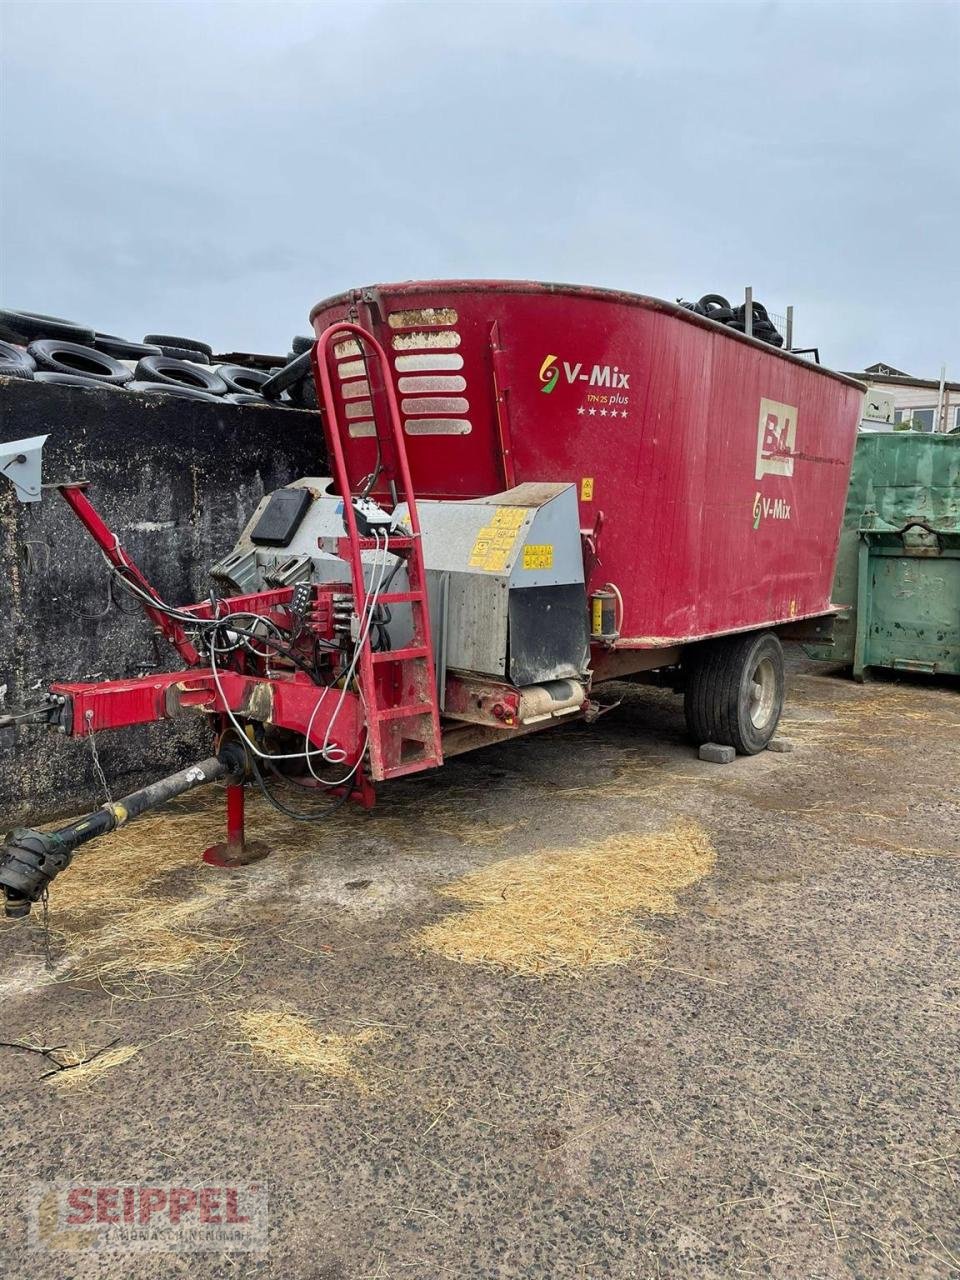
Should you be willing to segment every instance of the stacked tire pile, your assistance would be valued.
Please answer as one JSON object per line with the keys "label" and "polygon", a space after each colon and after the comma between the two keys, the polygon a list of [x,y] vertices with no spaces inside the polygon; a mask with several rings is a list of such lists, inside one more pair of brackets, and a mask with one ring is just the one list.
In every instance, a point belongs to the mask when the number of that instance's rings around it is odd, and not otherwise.
{"label": "stacked tire pile", "polygon": [[125,390],[153,396],[165,396],[239,405],[262,405],[271,403],[285,407],[316,408],[316,398],[302,388],[267,399],[260,390],[279,371],[279,367],[266,370],[233,364],[212,364],[213,349],[199,340],[163,335],[148,334],[140,343],[92,330],[61,318],[41,314],[0,310],[0,376],[80,387]]}
{"label": "stacked tire pile", "polygon": [[[746,333],[746,305],[731,307],[730,303],[723,295],[713,294],[706,294],[696,302],[688,302],[678,299],[679,305],[742,333]],[[779,348],[783,347],[784,339],[771,320],[765,307],[760,302],[754,301],[752,305],[753,314],[752,337]]]}

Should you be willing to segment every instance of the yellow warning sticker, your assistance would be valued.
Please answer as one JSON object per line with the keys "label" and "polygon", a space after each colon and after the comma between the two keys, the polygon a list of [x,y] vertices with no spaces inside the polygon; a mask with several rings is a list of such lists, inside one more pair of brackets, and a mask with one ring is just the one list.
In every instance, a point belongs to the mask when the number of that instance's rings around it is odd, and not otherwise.
{"label": "yellow warning sticker", "polygon": [[593,497],[594,481],[594,477],[583,477],[581,481],[580,494],[580,499],[585,502],[592,501]]}
{"label": "yellow warning sticker", "polygon": [[524,547],[523,554],[523,566],[524,570],[549,569],[553,567],[553,553],[554,549],[552,544],[529,544]]}
{"label": "yellow warning sticker", "polygon": [[514,507],[512,508],[498,508],[493,517],[491,524],[498,528],[509,528],[515,530],[521,526],[529,510],[525,508]]}
{"label": "yellow warning sticker", "polygon": [[510,558],[521,527],[529,513],[529,509],[504,507],[496,509],[489,523],[478,531],[469,560],[469,567],[491,572],[504,572]]}

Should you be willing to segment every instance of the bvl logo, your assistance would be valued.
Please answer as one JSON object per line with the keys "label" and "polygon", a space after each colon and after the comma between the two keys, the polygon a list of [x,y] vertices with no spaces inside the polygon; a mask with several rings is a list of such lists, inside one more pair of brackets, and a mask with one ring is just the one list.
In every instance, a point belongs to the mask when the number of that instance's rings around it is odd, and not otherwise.
{"label": "bvl logo", "polygon": [[791,477],[793,473],[795,442],[798,412],[796,407],[762,398],[760,402],[755,477],[759,481],[765,474]]}

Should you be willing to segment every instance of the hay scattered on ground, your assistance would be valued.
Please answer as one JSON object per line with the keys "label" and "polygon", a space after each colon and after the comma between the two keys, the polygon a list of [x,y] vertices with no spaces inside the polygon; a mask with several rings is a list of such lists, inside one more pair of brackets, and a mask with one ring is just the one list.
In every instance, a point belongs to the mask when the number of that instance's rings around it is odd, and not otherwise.
{"label": "hay scattered on ground", "polygon": [[[57,967],[56,980],[94,980],[116,995],[149,995],[151,977],[191,973],[201,961],[221,962],[235,957],[244,944],[240,936],[219,936],[200,925],[199,917],[219,904],[227,892],[226,882],[217,880],[199,861],[200,850],[222,836],[221,811],[174,805],[123,828],[78,851],[70,867],[57,878],[50,895],[51,931],[62,940],[66,954]],[[178,872],[184,872],[188,882],[172,897],[163,895],[163,880]]]}
{"label": "hay scattered on ground", "polygon": [[139,1053],[139,1046],[127,1045],[113,1047],[101,1053],[91,1054],[83,1043],[72,1049],[64,1049],[57,1054],[63,1067],[48,1079],[59,1088],[68,1090],[89,1085],[98,1081],[109,1071],[127,1062]]}
{"label": "hay scattered on ground", "polygon": [[[78,849],[69,868],[58,876],[51,890],[51,906],[74,917],[79,925],[87,921],[99,922],[112,910],[128,910],[137,905],[145,890],[152,890],[156,882],[177,872],[201,871],[200,854],[205,847],[223,839],[222,797],[212,793],[200,800],[194,796],[172,802]],[[56,828],[61,822],[48,824]]]}
{"label": "hay scattered on ground", "polygon": [[180,902],[151,897],[108,915],[99,928],[89,931],[59,927],[69,947],[68,957],[58,977],[74,980],[95,980],[115,993],[133,994],[147,986],[152,976],[191,973],[202,960],[227,960],[237,957],[244,944],[242,936],[213,934],[193,923],[197,917],[217,904],[225,895],[224,888],[215,888]]}
{"label": "hay scattered on ground", "polygon": [[416,944],[455,962],[495,966],[530,976],[577,975],[592,967],[616,965],[653,953],[656,943],[630,918],[638,911],[669,915],[677,912],[676,892],[692,885],[712,870],[717,856],[705,831],[694,823],[683,823],[670,830],[647,835],[614,836],[590,847],[553,850],[501,860],[442,889],[441,894],[471,907],[423,928],[415,936]]}
{"label": "hay scattered on ground", "polygon": [[276,1064],[327,1078],[347,1081],[363,1093],[370,1087],[357,1061],[363,1047],[379,1037],[380,1032],[369,1027],[352,1035],[324,1032],[310,1018],[285,1010],[251,1011],[238,1012],[235,1016],[245,1042],[255,1055],[262,1055]]}

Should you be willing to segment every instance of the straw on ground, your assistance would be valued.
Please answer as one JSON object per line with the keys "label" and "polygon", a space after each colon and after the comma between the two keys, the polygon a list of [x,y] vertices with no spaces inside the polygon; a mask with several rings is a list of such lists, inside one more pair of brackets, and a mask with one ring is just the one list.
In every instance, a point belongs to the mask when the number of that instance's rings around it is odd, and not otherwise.
{"label": "straw on ground", "polygon": [[492,965],[528,975],[578,974],[591,967],[621,964],[634,957],[652,955],[656,943],[632,918],[638,911],[668,915],[677,912],[676,892],[697,882],[712,870],[717,856],[705,831],[695,823],[682,823],[671,829],[650,834],[616,835],[586,848],[553,849],[499,861],[440,890],[441,894],[469,906],[420,930],[414,937],[417,945],[460,963]]}
{"label": "straw on ground", "polygon": [[63,1090],[87,1086],[101,1079],[103,1075],[129,1061],[139,1053],[139,1047],[134,1045],[118,1045],[99,1053],[90,1053],[85,1045],[81,1043],[74,1049],[64,1049],[61,1054],[61,1069],[49,1077],[52,1083]]}
{"label": "straw on ground", "polygon": [[234,1015],[246,1044],[254,1054],[262,1056],[276,1064],[330,1079],[344,1080],[362,1092],[367,1090],[368,1083],[361,1069],[360,1058],[362,1048],[379,1037],[380,1032],[373,1028],[367,1028],[351,1035],[321,1030],[309,1017],[287,1010],[244,1010]]}

